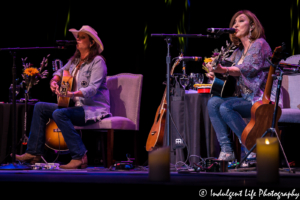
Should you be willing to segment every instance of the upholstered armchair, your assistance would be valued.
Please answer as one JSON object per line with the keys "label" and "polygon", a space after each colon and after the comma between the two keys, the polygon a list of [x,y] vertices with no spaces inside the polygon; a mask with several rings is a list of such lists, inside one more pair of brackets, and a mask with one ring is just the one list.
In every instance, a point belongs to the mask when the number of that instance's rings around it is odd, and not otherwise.
{"label": "upholstered armchair", "polygon": [[[282,114],[278,122],[281,123],[289,123],[300,124],[300,88],[299,90],[300,84],[300,73],[296,73],[296,74],[283,75],[282,86],[283,101],[283,105]],[[284,61],[283,59],[282,62],[292,64],[298,65],[298,64],[300,60],[300,55],[295,55],[288,58]]]}
{"label": "upholstered armchair", "polygon": [[[140,109],[142,88],[142,82],[143,76],[139,74],[122,73],[112,76],[107,76],[107,86],[109,90],[110,94],[110,110],[112,114],[112,117],[106,118],[96,123],[90,125],[84,126],[75,126],[75,130],[97,130],[102,132],[106,132],[107,136],[107,143],[106,166],[109,167],[113,164],[114,133],[114,130],[131,130],[135,132],[139,130]],[[135,143],[135,149],[137,146]]]}
{"label": "upholstered armchair", "polygon": [[[299,147],[298,149],[300,137],[300,100],[300,73],[295,74],[283,75],[282,85],[283,103],[282,113],[280,118],[278,122],[278,126],[281,131],[281,139],[282,145],[286,155],[289,162],[294,161],[296,166],[300,167]],[[300,55],[293,55],[284,60],[280,61],[282,62],[297,65],[299,65]],[[282,153],[281,155],[283,161],[283,157]],[[286,163],[282,161],[284,164]]]}

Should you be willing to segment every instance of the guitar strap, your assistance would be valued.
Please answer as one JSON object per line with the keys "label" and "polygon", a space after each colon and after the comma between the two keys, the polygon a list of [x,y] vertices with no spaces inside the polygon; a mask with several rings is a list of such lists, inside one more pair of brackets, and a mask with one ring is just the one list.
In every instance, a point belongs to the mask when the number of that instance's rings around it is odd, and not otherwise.
{"label": "guitar strap", "polygon": [[[73,77],[73,83],[71,91],[75,91],[74,90],[75,85],[77,85],[77,74],[79,70],[82,63],[79,63],[76,67],[75,71],[72,77]],[[69,107],[74,107],[75,105],[75,99],[71,99],[71,101],[69,103]]]}
{"label": "guitar strap", "polygon": [[[79,70],[83,62],[84,61],[80,61],[76,67],[73,77],[73,81],[76,80],[76,83],[77,81],[76,77]],[[74,85],[73,83],[72,91],[73,91],[75,83]]]}
{"label": "guitar strap", "polygon": [[75,72],[73,76],[73,78],[76,78],[76,76],[79,70],[81,65],[80,66],[80,62],[76,67]]}

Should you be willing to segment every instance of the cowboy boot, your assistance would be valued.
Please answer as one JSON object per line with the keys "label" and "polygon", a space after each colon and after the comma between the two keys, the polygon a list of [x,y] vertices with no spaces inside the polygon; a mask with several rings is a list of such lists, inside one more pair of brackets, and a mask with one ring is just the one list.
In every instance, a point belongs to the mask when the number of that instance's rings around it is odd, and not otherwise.
{"label": "cowboy boot", "polygon": [[86,154],[80,159],[73,159],[66,165],[60,165],[60,167],[58,168],[63,169],[80,169],[78,168],[85,169],[87,166],[87,156]]}
{"label": "cowboy boot", "polygon": [[[41,160],[41,155],[33,155],[28,153],[24,153],[26,154],[18,155],[16,153],[15,158],[17,161],[26,162],[30,162],[31,165],[33,165]],[[11,155],[12,157],[12,154]]]}

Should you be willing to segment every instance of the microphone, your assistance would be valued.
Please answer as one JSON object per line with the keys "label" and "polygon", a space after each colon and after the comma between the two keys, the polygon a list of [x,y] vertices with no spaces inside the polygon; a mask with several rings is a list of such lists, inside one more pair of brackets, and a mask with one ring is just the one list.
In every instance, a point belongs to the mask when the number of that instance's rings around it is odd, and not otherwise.
{"label": "microphone", "polygon": [[173,59],[179,59],[180,61],[184,60],[185,61],[198,61],[198,62],[202,60],[202,57],[198,57],[195,56],[191,57],[177,57]]}
{"label": "microphone", "polygon": [[207,32],[214,33],[235,33],[236,30],[233,28],[209,28],[208,27]]}
{"label": "microphone", "polygon": [[60,45],[77,45],[77,41],[75,40],[56,40],[56,43]]}

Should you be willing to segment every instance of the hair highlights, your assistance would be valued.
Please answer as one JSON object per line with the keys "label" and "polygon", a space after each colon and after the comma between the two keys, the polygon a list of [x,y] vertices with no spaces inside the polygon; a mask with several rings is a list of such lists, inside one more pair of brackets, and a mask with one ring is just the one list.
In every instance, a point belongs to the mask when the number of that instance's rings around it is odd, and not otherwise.
{"label": "hair highlights", "polygon": [[[255,14],[254,14],[248,10],[242,10],[235,13],[230,22],[229,27],[232,28],[234,24],[235,20],[239,15],[244,14],[249,18],[250,22],[250,26],[252,26],[255,28],[252,30],[251,37],[248,39],[255,40],[259,38],[263,38],[266,39],[265,36],[264,28],[263,27],[258,19]],[[234,34],[230,34],[229,36],[231,41],[233,42],[235,46],[242,47],[242,44],[239,38],[237,38]]]}

